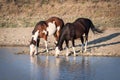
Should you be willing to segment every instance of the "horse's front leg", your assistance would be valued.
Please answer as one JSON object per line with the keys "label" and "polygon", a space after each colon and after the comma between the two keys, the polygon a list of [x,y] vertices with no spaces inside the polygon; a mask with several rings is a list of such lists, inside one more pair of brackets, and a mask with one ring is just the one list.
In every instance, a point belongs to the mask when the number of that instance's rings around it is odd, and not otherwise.
{"label": "horse's front leg", "polygon": [[38,53],[38,49],[40,40],[41,39],[37,38],[35,49],[35,53],[33,54],[37,55]]}
{"label": "horse's front leg", "polygon": [[84,39],[82,35],[80,38],[81,39],[82,47],[82,54],[84,51]]}
{"label": "horse's front leg", "polygon": [[59,32],[57,30],[56,33],[54,34],[55,42],[55,46],[58,42],[58,39],[59,37],[57,33]]}
{"label": "horse's front leg", "polygon": [[65,40],[66,46],[66,56],[69,56],[69,52],[70,54],[68,47],[69,49],[69,41],[67,40]]}
{"label": "horse's front leg", "polygon": [[87,52],[87,46],[88,38],[88,34],[86,34],[85,37],[85,51],[83,52]]}
{"label": "horse's front leg", "polygon": [[33,54],[37,55],[38,53],[38,48],[39,47],[35,46],[35,53]]}
{"label": "horse's front leg", "polygon": [[60,33],[60,26],[58,26],[56,32],[54,33],[55,41],[56,39],[55,44],[59,43],[58,42],[58,40]]}
{"label": "horse's front leg", "polygon": [[47,39],[47,35],[43,38],[45,39],[44,43],[45,42],[46,51],[48,54],[48,44]]}

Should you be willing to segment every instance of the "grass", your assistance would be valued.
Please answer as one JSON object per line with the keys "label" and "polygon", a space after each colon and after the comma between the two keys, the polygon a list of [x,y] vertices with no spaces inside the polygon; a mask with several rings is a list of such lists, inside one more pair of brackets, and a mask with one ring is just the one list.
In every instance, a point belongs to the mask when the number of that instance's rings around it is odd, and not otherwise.
{"label": "grass", "polygon": [[22,2],[23,1],[15,0],[17,1],[16,3],[12,2],[0,2],[0,27],[34,27],[37,22],[41,20],[45,20],[53,16],[57,16],[63,19],[65,23],[68,22],[72,22],[76,19],[80,17],[86,17],[91,19],[96,26],[105,27],[120,27],[120,11],[119,13],[120,1],[118,0],[119,1],[113,0],[87,0],[89,1],[83,0],[73,0],[75,1],[69,0],[57,0],[49,2],[48,0],[42,0],[42,2],[38,2],[38,0],[33,0],[29,2],[26,0]]}

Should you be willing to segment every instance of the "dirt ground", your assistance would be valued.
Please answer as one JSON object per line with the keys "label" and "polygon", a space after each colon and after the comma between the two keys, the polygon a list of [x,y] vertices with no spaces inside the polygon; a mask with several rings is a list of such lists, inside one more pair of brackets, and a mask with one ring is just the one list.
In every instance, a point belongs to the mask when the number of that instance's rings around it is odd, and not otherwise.
{"label": "dirt ground", "polygon": [[[104,33],[100,34],[93,34],[90,30],[89,39],[87,50],[87,52],[85,53],[81,53],[81,43],[79,39],[78,38],[75,42],[76,46],[75,49],[78,55],[93,56],[120,56],[120,28],[110,28],[108,29],[109,28],[105,29]],[[33,26],[32,28],[28,27],[30,28],[0,28],[0,46],[3,47],[9,46],[12,47],[20,47],[21,50],[22,51],[17,53],[25,53],[29,54],[29,43],[31,39],[31,33],[33,29]],[[53,37],[54,36],[50,36],[49,38],[48,36],[48,40],[49,54],[54,54],[55,52],[55,48],[54,41],[55,41]],[[39,50],[39,53],[42,54],[46,54],[45,49],[44,41],[45,40],[41,39]],[[71,43],[70,41],[70,46],[69,51],[72,53]],[[66,52],[65,48],[64,50],[60,52],[63,54],[67,53]],[[65,47],[65,45],[62,46]]]}

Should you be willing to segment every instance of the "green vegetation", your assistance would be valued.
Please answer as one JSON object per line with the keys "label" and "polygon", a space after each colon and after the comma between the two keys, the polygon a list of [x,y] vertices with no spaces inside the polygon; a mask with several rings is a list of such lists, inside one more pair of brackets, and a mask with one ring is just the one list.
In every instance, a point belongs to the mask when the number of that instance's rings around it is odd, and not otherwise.
{"label": "green vegetation", "polygon": [[48,18],[53,16],[57,16],[61,18],[66,22],[72,22],[76,19],[80,17],[85,17],[89,18],[93,21],[96,26],[105,27],[120,27],[120,10],[119,12],[120,5],[120,1],[118,0],[0,0],[0,27],[34,27],[35,25],[38,21],[48,19]]}

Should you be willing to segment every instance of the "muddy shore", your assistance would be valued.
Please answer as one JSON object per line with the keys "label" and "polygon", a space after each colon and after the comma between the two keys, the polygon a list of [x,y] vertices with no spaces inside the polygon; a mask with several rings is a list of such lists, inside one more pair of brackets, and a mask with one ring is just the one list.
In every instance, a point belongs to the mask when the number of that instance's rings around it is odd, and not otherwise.
{"label": "muddy shore", "polygon": [[[94,35],[90,30],[89,39],[87,51],[86,53],[81,53],[81,43],[79,39],[78,38],[75,42],[76,46],[75,48],[78,55],[93,56],[120,56],[120,28],[112,28],[108,29],[105,29],[104,33],[100,34],[98,34]],[[25,54],[29,54],[29,44],[31,37],[31,33],[33,29],[34,28],[0,28],[0,47],[20,47],[21,51],[16,53],[20,54],[25,53]],[[49,52],[48,55],[54,55],[55,51],[54,49],[55,49],[54,41],[55,41],[53,37],[54,36],[51,36],[47,39],[49,40],[48,43]],[[45,53],[45,48],[44,41],[45,40],[41,39],[39,50],[39,55],[47,55],[46,51]],[[66,52],[65,48],[62,52],[61,50],[61,55],[64,55]],[[70,41],[70,46],[69,51],[72,53],[71,43]],[[65,45],[62,46],[65,47]]]}

